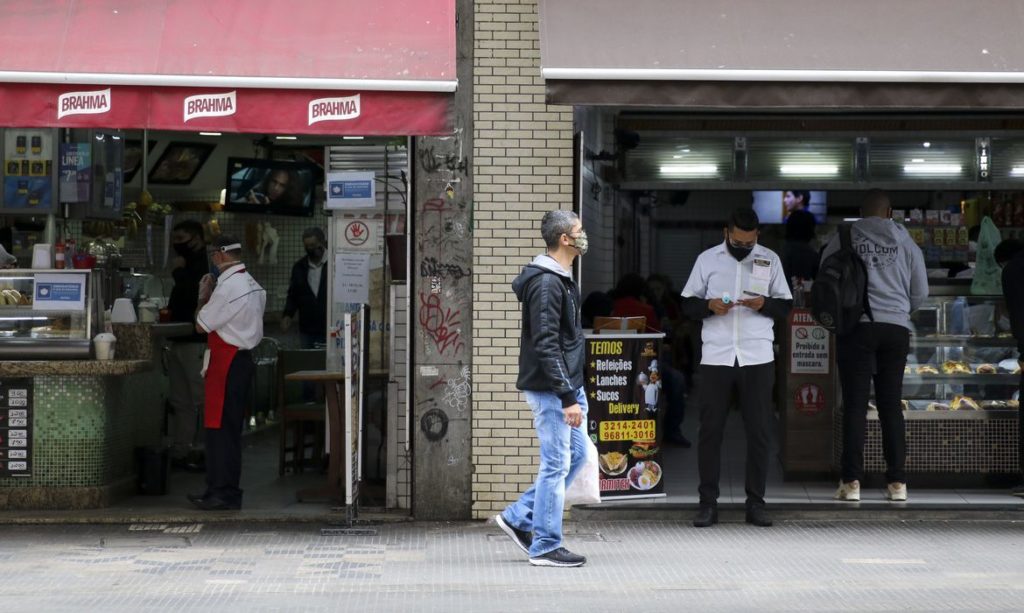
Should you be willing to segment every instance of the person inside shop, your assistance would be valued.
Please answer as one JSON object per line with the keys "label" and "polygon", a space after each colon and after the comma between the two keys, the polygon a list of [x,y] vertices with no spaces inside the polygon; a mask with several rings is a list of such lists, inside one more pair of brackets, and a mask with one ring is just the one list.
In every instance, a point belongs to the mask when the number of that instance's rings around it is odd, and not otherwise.
{"label": "person inside shop", "polygon": [[[171,440],[171,459],[173,467],[201,471],[204,463],[202,418],[204,402],[204,385],[201,373],[207,339],[205,334],[195,333],[190,335],[173,339],[167,361],[169,392],[168,404],[172,412],[168,420],[168,429]],[[204,227],[196,220],[183,220],[172,228],[171,246],[175,254],[171,272],[174,283],[167,305],[171,321],[194,325],[198,302],[200,281],[208,271]]]}
{"label": "person inside shop", "polygon": [[291,327],[294,317],[298,314],[300,341],[302,349],[310,349],[324,346],[326,341],[327,308],[326,239],[323,230],[318,227],[310,227],[303,231],[302,238],[305,255],[295,262],[292,268],[281,324],[281,332],[287,332]]}
{"label": "person inside shop", "polygon": [[730,393],[736,390],[747,438],[746,479],[746,522],[764,528],[773,525],[764,501],[772,435],[772,394],[774,382],[774,321],[786,317],[792,306],[792,298],[778,254],[758,243],[759,219],[752,208],[741,208],[734,211],[724,232],[724,242],[702,253],[697,259],[682,293],[684,313],[693,320],[703,320],[703,345],[698,377],[698,400],[700,423],[698,442],[699,508],[693,522],[694,527],[708,527],[718,522],[717,505],[721,467],[721,447],[728,414]]}
{"label": "person inside shop", "polygon": [[581,308],[582,326],[586,329],[593,329],[595,317],[607,317],[611,316],[614,302],[607,292],[600,291],[593,291],[587,295],[582,304]]}
{"label": "person inside shop", "polygon": [[784,220],[788,220],[789,216],[796,211],[806,211],[810,205],[810,192],[805,190],[788,190],[783,192],[783,214]]}
{"label": "person inside shop", "polygon": [[[834,496],[837,500],[860,501],[860,483],[864,470],[864,442],[868,405],[873,382],[886,466],[887,498],[894,501],[905,501],[907,497],[905,466],[906,452],[905,424],[902,403],[903,376],[910,347],[911,313],[921,305],[929,293],[927,273],[923,255],[905,227],[891,219],[892,209],[889,197],[882,190],[871,190],[865,196],[861,209],[862,218],[851,227],[851,240],[867,269],[867,314],[850,333],[837,336],[837,356],[843,401],[843,443],[841,461],[841,480]],[[837,234],[822,251],[822,262],[840,248],[840,238]]]}
{"label": "person inside shop", "polygon": [[785,234],[782,257],[783,268],[791,289],[795,289],[796,283],[813,280],[817,274],[819,258],[819,252],[813,244],[816,236],[816,221],[814,215],[803,209],[792,211],[785,223]]}
{"label": "person inside shop", "polygon": [[297,207],[302,206],[303,192],[300,178],[296,172],[284,169],[275,169],[268,172],[260,183],[246,194],[246,201],[251,204],[274,205],[281,205],[291,207]]}
{"label": "person inside shop", "polygon": [[266,292],[247,271],[241,260],[242,246],[237,239],[222,234],[213,240],[210,252],[210,273],[203,277],[200,285],[199,304],[195,325],[196,331],[208,334],[208,355],[204,372],[205,379],[206,477],[206,491],[201,495],[190,494],[188,498],[199,508],[205,510],[236,510],[241,508],[243,492],[240,488],[241,463],[242,457],[241,438],[246,406],[250,400],[255,367],[251,352],[262,339]]}
{"label": "person inside shop", "polygon": [[523,305],[517,386],[533,413],[533,421],[539,441],[540,467],[535,483],[514,502],[494,517],[496,524],[529,557],[530,565],[552,567],[577,567],[586,564],[586,558],[563,547],[562,521],[565,491],[584,464],[587,454],[587,396],[584,386],[585,343],[579,311],[580,292],[571,272],[574,259],[587,253],[587,236],[577,215],[569,211],[555,209],[542,217],[540,232],[547,250],[524,267],[511,286]]}
{"label": "person inside shop", "polygon": [[[1018,398],[1024,397],[1024,335],[1024,246],[1018,240],[1011,243],[1010,239],[1000,243],[995,250],[995,259],[1002,267],[1002,288],[1013,337],[1017,341],[1018,361],[1022,369],[1021,379],[1018,389]],[[1024,409],[1018,409],[1019,429],[1018,433],[1020,481],[1011,489],[1013,496],[1024,497]]]}
{"label": "person inside shop", "polygon": [[612,293],[613,302],[612,317],[644,317],[646,324],[645,332],[656,333],[661,332],[661,323],[649,298],[646,283],[643,277],[636,273],[626,273],[618,282]]}

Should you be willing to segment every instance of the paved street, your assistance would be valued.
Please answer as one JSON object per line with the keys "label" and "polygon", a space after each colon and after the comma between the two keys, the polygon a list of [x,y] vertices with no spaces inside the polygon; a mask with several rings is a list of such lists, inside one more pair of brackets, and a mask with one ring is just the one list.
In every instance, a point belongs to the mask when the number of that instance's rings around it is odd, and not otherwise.
{"label": "paved street", "polygon": [[772,529],[758,529],[733,521],[700,531],[683,522],[587,522],[570,524],[567,545],[589,556],[590,562],[582,569],[535,568],[493,525],[482,523],[439,524],[405,523],[381,525],[377,536],[323,536],[319,524],[235,524],[0,527],[0,599],[6,611],[418,611],[1019,611],[1024,609],[1024,518],[1020,521],[781,521]]}

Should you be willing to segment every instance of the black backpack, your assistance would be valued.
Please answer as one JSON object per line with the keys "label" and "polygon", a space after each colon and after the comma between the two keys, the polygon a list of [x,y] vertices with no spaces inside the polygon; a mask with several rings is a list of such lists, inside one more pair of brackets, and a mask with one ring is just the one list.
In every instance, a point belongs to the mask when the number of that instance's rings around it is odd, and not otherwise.
{"label": "black backpack", "polygon": [[851,229],[848,225],[839,227],[840,249],[829,256],[822,262],[812,288],[812,315],[817,322],[830,331],[839,335],[848,334],[854,330],[864,314],[873,321],[868,301],[867,290],[868,282],[866,266],[852,246]]}

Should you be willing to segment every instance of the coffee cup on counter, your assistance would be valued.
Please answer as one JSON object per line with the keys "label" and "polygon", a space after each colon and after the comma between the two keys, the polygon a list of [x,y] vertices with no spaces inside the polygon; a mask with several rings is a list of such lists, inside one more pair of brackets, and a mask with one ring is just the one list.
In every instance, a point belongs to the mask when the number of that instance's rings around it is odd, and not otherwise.
{"label": "coffee cup on counter", "polygon": [[114,359],[115,352],[116,338],[112,333],[102,333],[95,336],[93,341],[95,356],[97,360],[110,360]]}

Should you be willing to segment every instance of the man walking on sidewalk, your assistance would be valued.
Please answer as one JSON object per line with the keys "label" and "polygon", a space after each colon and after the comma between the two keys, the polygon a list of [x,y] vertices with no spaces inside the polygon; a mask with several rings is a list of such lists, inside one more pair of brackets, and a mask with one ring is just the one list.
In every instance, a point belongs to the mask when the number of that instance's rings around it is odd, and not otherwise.
{"label": "man walking on sidewalk", "polygon": [[[867,313],[851,333],[837,337],[837,355],[843,402],[843,447],[841,461],[841,481],[834,497],[838,500],[859,501],[864,462],[863,454],[867,412],[872,379],[874,383],[876,403],[883,439],[883,453],[886,461],[887,497],[894,501],[905,501],[907,497],[905,469],[906,443],[902,398],[903,375],[909,350],[910,314],[928,297],[928,283],[923,254],[904,227],[891,220],[892,209],[888,196],[880,190],[872,190],[867,193],[861,209],[862,219],[854,223],[851,230],[851,244],[867,267]],[[822,262],[840,248],[840,238],[836,235],[823,252]]]}
{"label": "man walking on sidewalk", "polygon": [[536,566],[574,567],[583,565],[587,559],[562,547],[562,519],[565,490],[585,461],[587,400],[584,390],[584,341],[581,322],[579,290],[571,274],[573,260],[587,252],[587,236],[578,217],[573,212],[558,210],[546,213],[542,220],[541,231],[547,250],[524,268],[511,285],[522,305],[522,327],[517,388],[522,391],[531,410],[540,445],[540,465],[536,482],[515,502],[495,517],[496,524],[530,557],[530,563]]}

